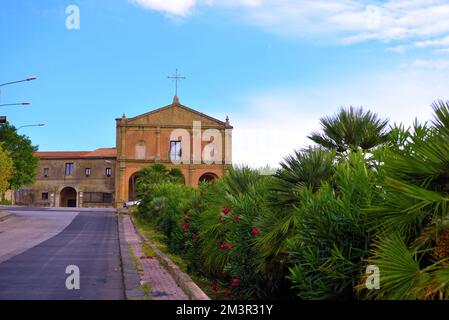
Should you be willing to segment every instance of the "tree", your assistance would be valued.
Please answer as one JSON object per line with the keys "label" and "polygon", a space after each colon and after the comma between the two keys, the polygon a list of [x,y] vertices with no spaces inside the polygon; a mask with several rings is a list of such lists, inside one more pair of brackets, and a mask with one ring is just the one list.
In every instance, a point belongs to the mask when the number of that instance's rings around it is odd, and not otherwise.
{"label": "tree", "polygon": [[303,299],[352,299],[356,297],[353,289],[357,284],[364,257],[367,256],[371,235],[365,224],[367,214],[365,210],[378,196],[376,189],[376,172],[368,168],[363,152],[359,151],[351,153],[336,165],[336,171],[333,180],[322,185],[318,191],[314,192],[309,188],[302,191],[300,205],[293,210],[298,226],[288,242],[288,250],[290,278],[298,296]]}
{"label": "tree", "polygon": [[15,170],[9,180],[10,188],[14,189],[18,189],[27,184],[30,184],[34,182],[36,171],[38,164],[38,158],[32,154],[37,151],[37,146],[32,145],[31,140],[25,135],[19,135],[16,128],[7,122],[0,126],[0,142],[4,142],[3,148],[9,152],[11,156]]}
{"label": "tree", "polygon": [[347,151],[356,151],[359,147],[363,150],[368,150],[388,141],[388,129],[387,131],[388,120],[382,120],[376,114],[369,111],[364,111],[362,107],[358,108],[351,107],[348,109],[341,109],[339,113],[333,116],[322,117],[320,120],[323,132],[314,132],[308,138],[320,145],[328,149],[336,149],[338,153],[343,153]]}
{"label": "tree", "polygon": [[326,150],[320,147],[310,147],[299,151],[295,151],[293,155],[286,156],[282,163],[280,163],[281,168],[276,172],[272,187],[272,192],[270,196],[270,201],[274,208],[281,208],[285,212],[286,207],[291,207],[298,204],[300,200],[298,193],[301,189],[309,187],[314,191],[318,190],[322,183],[331,180],[335,170],[334,164],[335,162],[335,152]]}
{"label": "tree", "polygon": [[281,276],[286,273],[287,251],[287,243],[289,239],[293,237],[300,227],[300,223],[295,208],[299,206],[303,200],[304,190],[309,190],[313,193],[318,191],[323,184],[333,180],[335,172],[335,152],[318,147],[309,147],[309,148],[294,152],[294,154],[287,156],[281,164],[281,167],[270,181],[268,188],[269,191],[266,197],[270,208],[269,215],[262,218],[263,222],[261,226],[262,234],[257,240],[260,253],[260,262],[259,267],[265,274],[269,274],[274,277]]}
{"label": "tree", "polygon": [[[395,148],[386,154],[381,172],[385,177],[381,185],[383,197],[377,206],[370,208],[370,226],[377,232],[379,240],[373,246],[368,264],[377,265],[382,271],[380,290],[366,291],[367,298],[398,299],[449,299],[449,219],[448,215],[449,189],[448,181],[449,177],[448,167],[449,159],[449,102],[441,102],[433,104],[435,117],[431,127],[425,130],[416,124],[406,143],[406,148]],[[422,137],[423,131],[427,135]],[[363,288],[363,283],[359,286]]]}
{"label": "tree", "polygon": [[3,143],[0,143],[0,194],[3,198],[4,193],[9,189],[9,181],[12,176],[14,171],[13,162],[12,160],[9,152],[3,148]]}
{"label": "tree", "polygon": [[151,193],[154,188],[159,184],[165,182],[169,182],[179,184],[185,184],[183,172],[178,168],[173,168],[168,171],[164,164],[157,163],[150,166],[146,167],[139,171],[137,175],[136,186],[136,193],[138,197],[143,200],[145,198],[151,197]]}

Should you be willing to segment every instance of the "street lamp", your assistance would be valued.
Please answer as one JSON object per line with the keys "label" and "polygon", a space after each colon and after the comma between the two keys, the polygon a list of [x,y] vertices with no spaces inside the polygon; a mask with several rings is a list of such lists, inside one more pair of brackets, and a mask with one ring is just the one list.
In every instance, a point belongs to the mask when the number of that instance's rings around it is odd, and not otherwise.
{"label": "street lamp", "polygon": [[[28,78],[21,80],[13,81],[0,84],[0,88],[4,86],[18,83],[22,82],[26,82],[35,80],[38,78],[35,76],[29,76]],[[31,104],[28,102],[23,102],[21,103],[16,103],[0,104],[0,107],[5,106],[27,106]],[[7,121],[7,117],[5,116],[0,116],[0,124],[5,124]],[[40,124],[37,126],[41,126],[45,124]],[[1,97],[1,89],[0,91],[0,99]]]}
{"label": "street lamp", "polygon": [[23,102],[21,103],[12,103],[4,104],[0,104],[0,107],[5,106],[27,106],[31,104],[28,102]]}
{"label": "street lamp", "polygon": [[14,81],[1,84],[0,83],[0,87],[13,84],[23,82],[35,80],[38,78],[34,76],[31,76],[27,78],[22,80]]}
{"label": "street lamp", "polygon": [[45,126],[45,124],[44,123],[41,123],[37,124],[33,124],[25,125],[21,126],[16,129],[17,131],[22,128],[27,127],[38,127]]}
{"label": "street lamp", "polygon": [[[10,82],[5,82],[7,83],[0,84],[0,88],[4,86],[18,83],[30,81],[36,80],[38,78],[35,76],[29,76],[28,78],[21,80],[14,81]],[[21,105],[25,106],[31,104],[27,102],[23,102],[23,103],[4,104],[0,104],[0,106],[10,106]],[[1,89],[0,91],[0,97],[1,95]]]}

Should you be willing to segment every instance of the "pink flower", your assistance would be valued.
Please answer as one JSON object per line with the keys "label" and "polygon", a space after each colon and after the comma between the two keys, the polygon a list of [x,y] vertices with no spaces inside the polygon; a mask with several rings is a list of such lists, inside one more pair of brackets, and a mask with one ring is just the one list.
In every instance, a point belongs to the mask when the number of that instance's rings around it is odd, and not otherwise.
{"label": "pink flower", "polygon": [[194,233],[192,236],[192,240],[195,241],[196,241],[200,238],[196,235]]}
{"label": "pink flower", "polygon": [[223,249],[232,250],[233,247],[231,247],[233,246],[225,242],[223,242],[220,244],[220,248]]}
{"label": "pink flower", "polygon": [[261,232],[257,229],[259,228],[253,227],[251,231],[253,235],[257,237],[260,233]]}
{"label": "pink flower", "polygon": [[239,221],[240,223],[241,217],[240,219],[240,215],[235,215],[234,217],[234,221],[238,223]]}
{"label": "pink flower", "polygon": [[214,291],[217,291],[218,287],[216,283],[214,281],[211,285],[211,289]]}
{"label": "pink flower", "polygon": [[239,286],[240,284],[240,280],[238,278],[234,278],[231,285],[233,287]]}
{"label": "pink flower", "polygon": [[222,209],[222,213],[226,215],[229,213],[230,209],[226,207],[223,207]]}
{"label": "pink flower", "polygon": [[182,225],[182,229],[185,231],[188,231],[189,229],[189,224],[186,222],[185,221]]}

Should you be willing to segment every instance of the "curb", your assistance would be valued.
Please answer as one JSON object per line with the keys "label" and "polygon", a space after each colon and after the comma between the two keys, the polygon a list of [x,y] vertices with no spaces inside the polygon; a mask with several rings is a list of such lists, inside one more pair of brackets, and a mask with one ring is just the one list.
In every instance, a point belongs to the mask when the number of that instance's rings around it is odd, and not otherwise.
{"label": "curb", "polygon": [[158,260],[162,265],[170,274],[174,279],[178,286],[186,293],[190,300],[211,300],[190,277],[190,276],[185,273],[176,265],[158,248],[150,241],[135,227],[134,222],[132,216],[130,216],[130,219],[136,232],[142,240],[152,248],[155,252]]}
{"label": "curb", "polygon": [[0,209],[0,213],[5,213],[5,215],[1,216],[0,217],[0,222],[4,221],[11,217],[15,215],[16,214],[7,211],[1,210]]}
{"label": "curb", "polygon": [[119,240],[120,254],[123,279],[126,300],[138,300],[144,298],[145,294],[141,287],[140,282],[140,278],[138,274],[135,266],[132,259],[127,242],[124,235],[123,217],[118,214],[117,217]]}

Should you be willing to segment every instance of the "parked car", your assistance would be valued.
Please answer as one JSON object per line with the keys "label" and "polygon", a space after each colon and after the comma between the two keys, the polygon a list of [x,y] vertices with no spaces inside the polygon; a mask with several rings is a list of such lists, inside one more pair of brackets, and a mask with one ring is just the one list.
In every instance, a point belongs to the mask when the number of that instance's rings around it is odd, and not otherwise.
{"label": "parked car", "polygon": [[134,201],[130,201],[124,202],[124,208],[128,208],[135,205],[139,205],[141,201],[142,200],[136,200]]}

